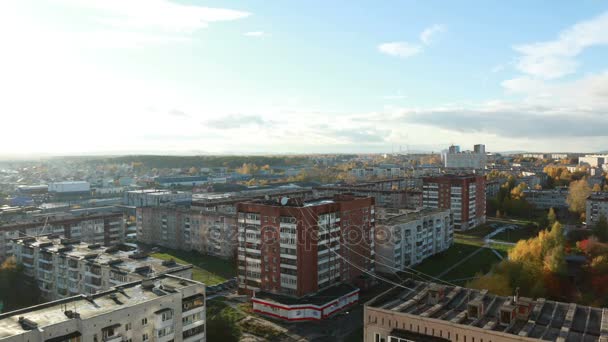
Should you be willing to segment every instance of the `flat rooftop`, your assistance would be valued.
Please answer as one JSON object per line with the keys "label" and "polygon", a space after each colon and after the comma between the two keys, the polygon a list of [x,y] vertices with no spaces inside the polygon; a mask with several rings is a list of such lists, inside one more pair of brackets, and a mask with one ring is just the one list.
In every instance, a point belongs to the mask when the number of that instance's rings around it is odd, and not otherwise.
{"label": "flat rooftop", "polygon": [[442,213],[446,213],[449,217],[449,209],[443,209],[426,208],[419,210],[415,210],[403,213],[392,213],[388,211],[385,211],[385,218],[377,218],[377,223],[394,225],[407,223],[419,220],[425,217]]}
{"label": "flat rooftop", "polygon": [[195,281],[170,275],[162,275],[151,279],[154,284],[154,288],[144,288],[141,281],[124,284],[91,296],[79,295],[11,312],[0,314],[0,339],[22,334],[28,332],[19,321],[19,317],[23,317],[29,321],[36,323],[38,328],[49,326],[71,320],[66,313],[66,309],[79,314],[81,319],[86,319],[105,314],[112,311],[140,304],[177,291],[190,286],[203,284]]}
{"label": "flat rooftop", "polygon": [[[531,304],[530,314],[527,319],[519,319],[508,325],[500,324],[499,317],[501,308],[515,306],[514,298],[498,296],[478,290],[410,280],[403,284],[410,289],[395,287],[378,296],[366,303],[367,307],[397,312],[406,315],[420,316],[445,321],[449,324],[463,325],[515,335],[515,339],[521,336],[549,341],[554,341],[561,337],[560,341],[570,342],[587,341],[599,341],[600,337],[608,337],[608,309],[546,300],[541,298],[536,300],[522,297],[520,301]],[[466,314],[469,303],[482,303],[486,311],[479,317],[470,317]],[[436,304],[429,300],[431,292],[442,288],[443,294]]]}
{"label": "flat rooftop", "polygon": [[102,265],[110,265],[113,269],[127,273],[135,273],[143,275],[148,274],[155,274],[165,273],[193,266],[181,264],[174,262],[172,263],[138,253],[135,249],[130,250],[113,247],[105,247],[98,245],[80,242],[72,243],[65,239],[55,238],[45,237],[17,239],[15,243],[33,247],[38,247],[42,250],[54,254],[59,254],[68,258],[77,259],[81,260],[86,259],[95,264]]}
{"label": "flat rooftop", "polygon": [[274,302],[278,304],[291,305],[301,305],[305,304],[322,305],[332,301],[359,289],[357,287],[344,283],[340,283],[340,284],[332,286],[314,294],[302,297],[294,297],[262,291],[256,293],[254,298]]}

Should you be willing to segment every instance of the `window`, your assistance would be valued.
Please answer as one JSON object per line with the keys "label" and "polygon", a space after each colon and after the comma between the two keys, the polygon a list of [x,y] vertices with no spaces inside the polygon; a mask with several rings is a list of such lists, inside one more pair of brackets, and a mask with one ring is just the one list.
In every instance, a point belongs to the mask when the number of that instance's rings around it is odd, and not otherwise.
{"label": "window", "polygon": [[164,322],[165,321],[171,320],[173,317],[173,311],[165,311],[167,312],[163,312],[161,316],[161,320]]}
{"label": "window", "polygon": [[125,331],[130,331],[132,328],[132,323],[128,322],[130,323],[126,323],[125,326]]}
{"label": "window", "polygon": [[144,333],[142,336],[142,341],[148,341],[149,338],[147,333]]}
{"label": "window", "polygon": [[141,322],[142,322],[142,326],[146,326],[148,324],[148,320],[147,318],[143,318]]}

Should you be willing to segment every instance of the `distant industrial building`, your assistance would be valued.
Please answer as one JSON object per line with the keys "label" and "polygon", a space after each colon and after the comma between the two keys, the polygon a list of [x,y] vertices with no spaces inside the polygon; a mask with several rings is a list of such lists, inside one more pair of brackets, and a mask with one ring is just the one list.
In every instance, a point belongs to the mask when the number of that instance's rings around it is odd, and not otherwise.
{"label": "distant industrial building", "polygon": [[443,209],[451,209],[453,216],[453,221],[455,229],[460,230],[466,230],[486,222],[486,193],[485,189],[486,183],[485,177],[478,175],[444,175],[433,177],[423,177],[423,206],[428,208]]}
{"label": "distant industrial building", "polygon": [[0,261],[13,253],[11,240],[24,237],[34,237],[46,234],[55,234],[71,239],[76,239],[93,244],[97,243],[106,246],[110,246],[121,243],[125,241],[125,221],[122,213],[80,214],[64,213],[54,215],[30,217],[26,217],[4,222],[0,222]]}
{"label": "distant industrial building", "polygon": [[173,203],[178,203],[189,204],[192,199],[192,194],[189,192],[165,190],[149,189],[145,189],[143,190],[132,190],[124,193],[123,202],[124,205],[138,207],[157,207]]}
{"label": "distant industrial building", "polygon": [[492,295],[485,290],[481,291],[472,289],[421,282],[410,280],[401,287],[395,287],[371,300],[365,304],[363,316],[364,332],[363,342],[403,342],[418,341],[447,342],[451,341],[468,342],[519,342],[523,341],[598,342],[608,341],[608,311],[605,309],[548,300],[541,298],[535,300],[517,295],[507,297]]}
{"label": "distant industrial building", "polygon": [[[306,298],[327,290],[323,303],[331,306],[336,300],[340,308],[358,301],[358,289],[343,284],[367,286],[370,280],[365,273],[374,271],[374,199],[369,197],[356,197],[352,195],[337,195],[331,198],[307,201],[284,199],[280,201],[256,201],[244,202],[237,205],[239,231],[238,240],[238,274],[240,291],[254,296],[254,310],[265,313],[287,308],[279,316],[284,319],[319,319],[325,316],[317,309],[308,311],[298,307],[288,307],[292,304],[299,305]],[[297,318],[290,315],[297,311],[301,312]]]}
{"label": "distant industrial building", "polygon": [[154,179],[156,183],[163,187],[180,186],[194,186],[209,183],[209,178],[206,176],[174,176],[170,177],[157,177]]}
{"label": "distant industrial building", "polygon": [[88,244],[75,240],[44,237],[38,238],[25,238],[17,240],[14,244],[14,254],[18,262],[24,266],[25,274],[35,278],[44,297],[49,301],[79,294],[93,294],[117,285],[142,279],[149,276],[169,273],[188,278],[192,278],[192,265],[183,265],[173,262],[156,259],[134,252],[121,251],[117,246],[107,248],[97,244]]}
{"label": "distant industrial building", "polygon": [[159,275],[148,279],[131,282],[91,295],[78,295],[47,303],[11,312],[0,314],[0,342],[96,342],[145,341],[168,342],[172,341],[195,342],[206,342],[206,320],[205,287],[202,283],[170,275]]}
{"label": "distant industrial building", "polygon": [[398,210],[388,210],[377,208],[376,233],[374,244],[376,255],[376,270],[388,273],[393,273],[397,270],[403,270],[419,263],[431,256],[446,250],[453,244],[453,237],[454,229],[452,215],[450,209],[424,209],[416,211]]}
{"label": "distant industrial building", "polygon": [[226,259],[231,259],[235,257],[237,240],[236,216],[235,212],[207,211],[193,208],[173,207],[143,207],[137,209],[137,240],[143,242],[180,250],[192,251],[192,250]]}
{"label": "distant industrial building", "polygon": [[90,183],[85,181],[65,181],[63,182],[56,182],[48,184],[48,192],[60,194],[81,194],[90,193]]}
{"label": "distant industrial building", "polygon": [[487,158],[484,144],[476,144],[473,151],[465,151],[461,152],[459,146],[450,146],[447,152],[442,155],[443,156],[444,166],[451,169],[484,169],[486,164]]}

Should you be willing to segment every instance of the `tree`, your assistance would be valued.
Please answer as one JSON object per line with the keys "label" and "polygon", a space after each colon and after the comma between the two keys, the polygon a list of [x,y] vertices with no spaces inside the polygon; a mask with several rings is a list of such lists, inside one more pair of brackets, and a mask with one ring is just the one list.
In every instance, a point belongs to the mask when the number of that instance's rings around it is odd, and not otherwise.
{"label": "tree", "polygon": [[592,189],[593,192],[598,192],[602,191],[602,188],[600,184],[598,183],[594,184],[594,185]]}
{"label": "tree", "polygon": [[15,257],[8,257],[0,266],[0,300],[4,305],[4,311],[11,311],[39,304],[41,301],[40,291],[35,281],[24,274],[22,265],[17,263]]}
{"label": "tree", "polygon": [[577,213],[581,213],[585,211],[586,205],[586,201],[587,197],[591,194],[591,190],[585,178],[580,180],[571,182],[569,188],[569,193],[567,198],[567,202],[569,206],[570,211]]}
{"label": "tree", "polygon": [[606,218],[603,214],[600,214],[598,221],[592,228],[593,234],[599,241],[604,242],[608,242],[608,222]]}
{"label": "tree", "polygon": [[554,208],[550,208],[548,213],[547,218],[549,222],[547,222],[551,225],[553,225],[557,220],[556,214]]}

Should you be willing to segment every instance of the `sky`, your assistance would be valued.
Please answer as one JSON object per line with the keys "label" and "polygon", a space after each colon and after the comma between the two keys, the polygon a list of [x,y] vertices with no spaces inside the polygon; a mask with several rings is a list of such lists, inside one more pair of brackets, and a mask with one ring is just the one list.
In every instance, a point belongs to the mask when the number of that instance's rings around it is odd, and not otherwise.
{"label": "sky", "polygon": [[488,151],[608,151],[608,2],[598,0],[564,1],[320,1],[220,0],[5,0],[0,3],[0,129],[0,155],[167,153],[177,154],[318,153],[379,153],[395,151],[438,151],[453,143],[470,150],[475,143],[485,143]]}

